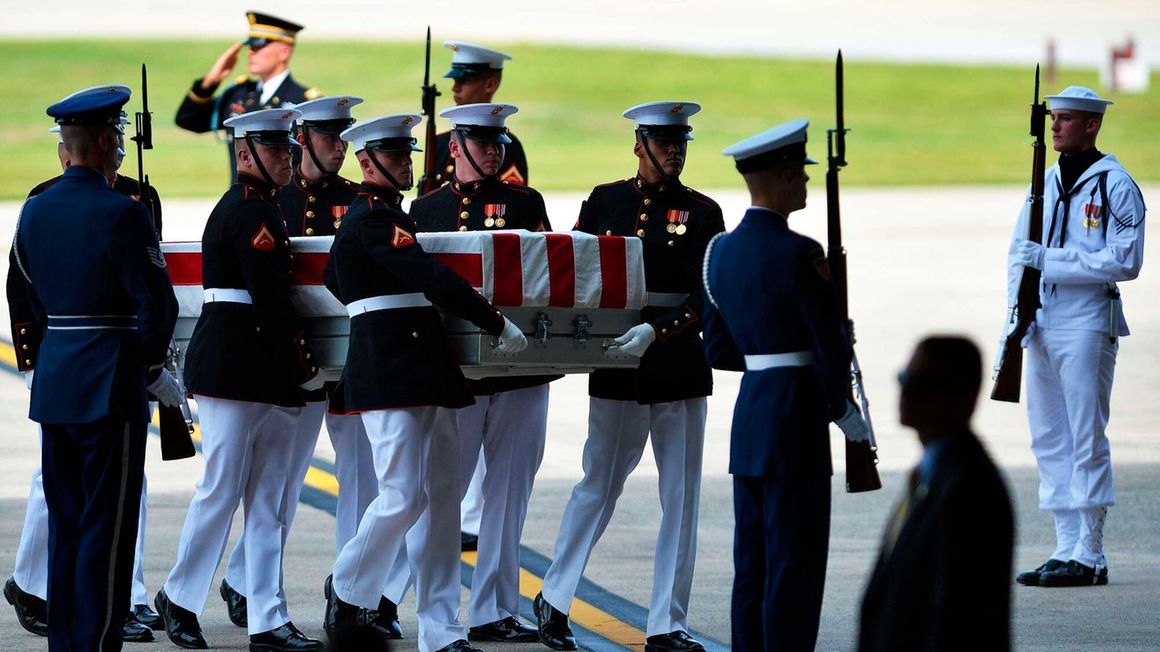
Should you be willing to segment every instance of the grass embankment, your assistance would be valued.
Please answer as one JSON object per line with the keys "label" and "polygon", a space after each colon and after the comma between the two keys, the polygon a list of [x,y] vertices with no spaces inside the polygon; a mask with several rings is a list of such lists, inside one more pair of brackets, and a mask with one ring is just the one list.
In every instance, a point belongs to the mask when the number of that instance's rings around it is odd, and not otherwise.
{"label": "grass embankment", "polygon": [[[633,173],[631,125],[619,115],[629,105],[659,99],[699,101],[705,108],[694,120],[696,140],[691,144],[685,178],[690,185],[709,188],[740,186],[740,179],[719,152],[725,146],[779,122],[798,117],[810,117],[810,154],[824,160],[826,128],[834,125],[832,62],[678,55],[665,53],[496,43],[514,56],[497,99],[519,105],[522,111],[509,122],[528,150],[532,184],[543,190],[580,190]],[[1033,81],[1031,68],[887,64],[846,61],[849,167],[842,177],[848,185],[956,185],[1024,182],[1031,164],[1026,125]],[[45,106],[81,87],[114,81],[139,87],[139,63],[149,63],[151,107],[155,114],[155,150],[146,156],[151,179],[165,197],[217,195],[225,186],[225,148],[214,135],[188,133],[173,126],[173,116],[190,83],[208,68],[228,43],[213,41],[0,41],[6,90],[0,102],[0,136],[5,155],[0,158],[0,199],[21,199],[32,185],[58,172]],[[294,76],[327,92],[361,95],[368,101],[355,111],[358,117],[417,110],[423,60],[421,43],[304,42],[294,58]],[[1116,152],[1141,181],[1160,181],[1160,91],[1154,83],[1149,94],[1117,97],[1099,142],[1103,150]],[[1097,87],[1096,71],[1065,69],[1044,90],[1051,93],[1073,83]],[[433,73],[440,75],[449,63],[449,52],[438,46],[433,52]],[[450,106],[449,80],[440,79],[440,109]],[[136,175],[135,155],[131,148],[125,172]],[[357,170],[348,162],[346,172],[353,176]],[[135,97],[128,110],[140,108]]]}

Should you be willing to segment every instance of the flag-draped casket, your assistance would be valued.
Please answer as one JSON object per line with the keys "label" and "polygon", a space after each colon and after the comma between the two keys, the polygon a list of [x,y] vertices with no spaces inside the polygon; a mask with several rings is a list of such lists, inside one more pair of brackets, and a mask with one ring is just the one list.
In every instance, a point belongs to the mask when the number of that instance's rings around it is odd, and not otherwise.
{"label": "flag-draped casket", "polygon": [[[460,275],[504,312],[529,337],[529,348],[520,354],[503,354],[494,350],[495,339],[466,321],[445,313],[444,320],[466,375],[474,377],[552,373],[585,373],[597,368],[633,368],[638,359],[606,351],[607,341],[641,322],[640,311],[647,301],[640,239],[567,232],[490,231],[486,232],[421,233],[416,236],[422,247]],[[337,379],[345,362],[350,321],[345,308],[322,283],[333,237],[291,238],[293,257],[293,303],[306,322],[307,338],[326,376]],[[180,306],[175,338],[182,352],[189,340],[203,305],[201,242],[166,242],[161,245]]]}

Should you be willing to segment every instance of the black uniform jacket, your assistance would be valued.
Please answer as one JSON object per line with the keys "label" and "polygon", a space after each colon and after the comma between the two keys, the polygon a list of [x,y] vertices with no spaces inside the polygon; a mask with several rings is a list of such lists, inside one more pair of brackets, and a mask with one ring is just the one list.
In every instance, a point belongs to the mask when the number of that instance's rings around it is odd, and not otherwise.
{"label": "black uniform jacket", "polygon": [[147,422],[146,369],[163,363],[177,317],[177,304],[147,209],[112,189],[97,170],[76,166],[68,169],[57,184],[28,201],[22,209],[8,271],[7,290],[19,369],[37,371],[30,402],[30,418],[44,424],[84,424],[112,415],[133,422]]}
{"label": "black uniform jacket", "polygon": [[358,184],[336,175],[329,175],[316,182],[311,182],[302,177],[296,167],[291,183],[279,191],[278,201],[285,219],[288,236],[328,236],[336,233],[349,206],[354,200],[358,191]]}
{"label": "black uniform jacket", "polygon": [[207,222],[202,239],[203,287],[248,290],[254,303],[215,302],[204,305],[187,350],[185,372],[186,388],[192,393],[211,397],[295,407],[304,405],[301,385],[319,372],[305,342],[303,329],[291,303],[291,256],[284,224],[276,198],[279,189],[243,173],[216,205]]}
{"label": "black uniform jacket", "polygon": [[[20,371],[27,371],[34,368],[43,334],[43,324],[38,328],[33,325],[33,310],[26,293],[19,291],[22,277],[12,275],[18,268],[12,251],[10,251],[8,285],[9,306],[14,344],[17,350],[17,366]],[[139,184],[134,178],[116,175],[112,189],[120,194],[135,199],[139,199]],[[150,185],[151,205],[156,209],[153,219],[157,238],[161,240],[161,203],[155,189]],[[53,186],[64,177],[61,175],[40,183],[27,194],[29,199],[42,193]]]}
{"label": "black uniform jacket", "polygon": [[[411,214],[420,232],[479,231],[521,229],[532,231],[551,231],[551,226],[542,196],[535,189],[492,178],[479,181],[465,182],[454,181],[419,198],[412,204]],[[556,379],[561,376],[519,376],[473,380],[469,383],[475,395],[487,395],[540,385]]]}
{"label": "black uniform jacket", "polygon": [[[335,238],[324,275],[327,287],[345,305],[370,297],[422,293],[436,306],[470,321],[496,337],[504,328],[503,315],[463,279],[425,251],[415,239],[415,223],[399,207],[402,197],[397,192],[364,183]],[[449,341],[438,311],[434,306],[390,309],[361,314],[351,319],[348,353],[342,379],[331,397],[330,412],[341,413],[423,406],[459,408],[475,403]]]}
{"label": "black uniform jacket", "polygon": [[900,652],[956,650],[983,650],[1001,652],[1010,651],[1011,581],[1014,529],[1011,503],[1002,478],[975,435],[965,429],[943,441],[931,466],[918,477],[915,492],[893,546],[882,550],[863,598],[858,648],[860,652]]}
{"label": "black uniform jacket", "polygon": [[[497,175],[498,179],[519,185],[528,185],[528,168],[525,153],[521,143],[509,130],[508,135],[513,141],[505,146],[505,154]],[[447,131],[437,135],[436,142],[436,156],[435,179],[440,184],[454,181],[456,160],[451,157],[449,147],[451,132]],[[471,166],[465,160],[464,165]]]}
{"label": "black uniform jacket", "polygon": [[658,337],[646,352],[637,370],[598,370],[590,375],[589,392],[592,397],[617,400],[633,400],[645,405],[707,396],[712,393],[712,378],[700,338],[702,295],[700,288],[703,256],[708,240],[725,229],[721,210],[714,200],[674,180],[651,186],[638,177],[596,187],[581,207],[576,229],[591,234],[637,237],[642,240],[647,291],[651,293],[688,294],[680,305],[645,307],[641,319],[655,328]]}
{"label": "black uniform jacket", "polygon": [[[202,90],[201,86],[202,78],[195,80],[178,109],[175,119],[177,126],[196,133],[201,133],[223,129],[224,120],[251,111],[281,107],[286,104],[297,104],[322,96],[316,88],[307,88],[298,83],[291,74],[287,76],[267,103],[260,103],[261,93],[258,89],[258,81],[242,74],[215,97],[217,87]],[[231,180],[237,176],[236,162],[233,151],[232,133],[227,129],[228,154],[230,162]]]}

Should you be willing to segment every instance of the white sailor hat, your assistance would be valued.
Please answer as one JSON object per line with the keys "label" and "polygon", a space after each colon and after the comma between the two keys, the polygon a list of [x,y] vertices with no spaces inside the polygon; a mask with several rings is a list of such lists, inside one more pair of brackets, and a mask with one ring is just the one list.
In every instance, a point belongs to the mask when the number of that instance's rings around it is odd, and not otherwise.
{"label": "white sailor hat", "polygon": [[465,136],[474,140],[504,144],[512,142],[508,135],[504,120],[518,111],[518,107],[510,104],[478,103],[448,108],[440,112],[440,117],[447,119],[452,123],[452,129],[460,132]]}
{"label": "white sailor hat", "polygon": [[412,129],[422,121],[422,116],[414,114],[395,114],[376,117],[352,126],[342,132],[341,138],[353,144],[356,152],[369,148],[386,151],[423,151],[417,145],[416,140],[412,135]]}
{"label": "white sailor hat", "polygon": [[806,155],[807,129],[810,121],[803,119],[797,119],[774,127],[729,146],[722,151],[723,155],[733,157],[738,171],[742,173],[754,172],[786,164],[814,164],[818,162]]}
{"label": "white sailor hat", "polygon": [[1079,86],[1069,86],[1058,94],[1046,96],[1044,99],[1049,101],[1051,110],[1072,110],[1104,114],[1108,105],[1114,104],[1112,100],[1103,99],[1094,91],[1088,88]]}
{"label": "white sailor hat", "polygon": [[292,107],[301,112],[301,116],[298,120],[298,124],[308,126],[315,131],[326,134],[338,135],[355,122],[350,110],[355,106],[363,102],[362,98],[354,96],[326,96],[297,104]]}
{"label": "white sailor hat", "polygon": [[692,128],[689,124],[689,117],[701,110],[701,104],[690,102],[658,101],[637,105],[626,110],[623,116],[634,121],[636,129],[646,136],[657,138],[676,140],[693,140],[691,133]]}
{"label": "white sailor hat", "polygon": [[49,133],[53,133],[57,134],[59,143],[62,144],[64,143],[63,135],[60,134],[61,130],[60,125],[55,125],[49,129]]}
{"label": "white sailor hat", "polygon": [[445,41],[443,45],[453,52],[450,70],[443,75],[448,78],[468,78],[489,70],[503,70],[504,61],[513,59],[510,55],[478,45],[457,41]]}
{"label": "white sailor hat", "polygon": [[298,146],[298,144],[290,135],[293,123],[301,117],[301,112],[296,109],[277,108],[254,111],[235,116],[224,121],[223,126],[232,129],[235,138],[249,138],[255,142],[268,145],[287,145]]}

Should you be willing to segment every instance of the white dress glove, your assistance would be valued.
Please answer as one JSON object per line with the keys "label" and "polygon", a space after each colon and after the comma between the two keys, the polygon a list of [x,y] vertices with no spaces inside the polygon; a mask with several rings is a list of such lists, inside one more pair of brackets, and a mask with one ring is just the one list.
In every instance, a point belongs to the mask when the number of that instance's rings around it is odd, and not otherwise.
{"label": "white dress glove", "polygon": [[527,338],[515,324],[505,317],[505,322],[503,330],[497,340],[496,349],[503,353],[518,353],[527,348],[528,344]]}
{"label": "white dress glove", "polygon": [[846,406],[846,410],[842,416],[835,421],[835,423],[843,433],[847,440],[851,442],[857,442],[868,441],[870,432],[869,427],[859,412],[852,403],[847,402]]}
{"label": "white dress glove", "polygon": [[314,391],[323,387],[325,383],[322,372],[320,371],[310,379],[304,383],[300,384],[300,388],[306,391]]}
{"label": "white dress glove", "polygon": [[167,407],[178,407],[182,404],[182,400],[184,392],[180,384],[167,369],[162,368],[157,378],[151,383],[147,387],[148,392],[157,398],[158,402]]}
{"label": "white dress glove", "polygon": [[635,326],[630,329],[623,335],[612,340],[608,350],[628,354],[640,358],[657,337],[655,329],[648,323]]}
{"label": "white dress glove", "polygon": [[25,378],[26,388],[30,390],[32,386],[33,382],[34,373],[35,369],[23,372],[24,380]]}
{"label": "white dress glove", "polygon": [[1018,244],[1014,253],[1013,260],[1021,265],[1043,271],[1044,266],[1045,250],[1043,245],[1026,240],[1021,240]]}

